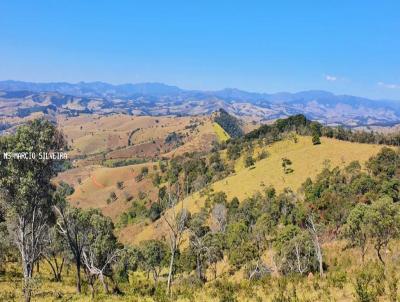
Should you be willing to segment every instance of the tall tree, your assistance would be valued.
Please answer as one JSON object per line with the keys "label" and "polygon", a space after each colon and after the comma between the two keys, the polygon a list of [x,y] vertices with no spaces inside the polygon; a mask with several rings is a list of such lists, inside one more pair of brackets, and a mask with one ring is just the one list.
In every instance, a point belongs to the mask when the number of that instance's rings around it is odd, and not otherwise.
{"label": "tall tree", "polygon": [[319,272],[321,277],[322,277],[324,273],[323,264],[323,257],[322,248],[321,244],[320,231],[317,225],[314,220],[313,216],[310,214],[307,219],[306,225],[309,232],[311,236],[315,251],[315,254],[318,261]]}
{"label": "tall tree", "polygon": [[349,216],[345,225],[343,234],[345,238],[349,239],[349,247],[356,247],[360,248],[362,261],[364,264],[365,255],[367,250],[368,236],[368,213],[369,207],[364,204],[357,204],[355,208],[350,212]]}
{"label": "tall tree", "polygon": [[81,272],[83,257],[83,249],[88,243],[88,231],[90,227],[90,217],[95,210],[83,211],[79,209],[70,207],[67,204],[54,206],[58,217],[57,222],[59,231],[65,239],[69,246],[74,258],[76,269],[76,291],[81,294]]}
{"label": "tall tree", "polygon": [[0,248],[0,272],[2,272],[4,268],[4,264],[8,254],[11,252],[11,244],[9,236],[5,219],[5,213],[2,207],[1,202],[0,204],[0,243],[1,241]]}
{"label": "tall tree", "polygon": [[297,226],[291,225],[287,225],[278,232],[275,242],[275,248],[277,249],[276,258],[282,272],[286,273],[295,272],[302,275],[313,270],[316,266],[316,261],[315,252],[311,236],[307,231],[301,229]]}
{"label": "tall tree", "polygon": [[378,200],[371,205],[367,215],[369,234],[378,257],[382,264],[386,264],[382,254],[382,251],[388,247],[389,241],[399,237],[400,233],[400,210],[398,204],[394,203],[391,198],[386,196]]}
{"label": "tall tree", "polygon": [[92,297],[94,298],[96,279],[100,280],[106,294],[108,294],[109,290],[106,278],[107,277],[113,281],[112,272],[112,264],[116,262],[122,250],[122,245],[119,244],[114,234],[114,227],[113,223],[109,217],[104,217],[99,210],[89,210],[90,214],[88,215],[89,221],[89,225],[85,232],[86,243],[83,247],[82,252],[82,259],[85,266],[85,270],[92,292]]}
{"label": "tall tree", "polygon": [[225,232],[228,216],[228,211],[224,203],[216,203],[213,208],[211,214],[211,230],[214,232]]}
{"label": "tall tree", "polygon": [[62,281],[62,272],[67,255],[67,246],[63,243],[65,243],[62,237],[55,226],[49,228],[46,235],[44,239],[45,241],[45,246],[42,252],[42,257],[49,265],[53,273],[54,281],[58,282]]}
{"label": "tall tree", "polygon": [[154,279],[155,287],[157,287],[158,279],[162,269],[165,266],[168,254],[168,248],[164,242],[156,240],[149,240],[143,242],[141,248],[141,252],[143,259],[143,264],[146,270],[149,272],[151,271]]}
{"label": "tall tree", "polygon": [[[170,258],[168,278],[167,281],[167,294],[171,294],[171,287],[172,283],[173,271],[175,260],[176,255],[182,240],[182,236],[184,232],[187,228],[188,222],[190,219],[190,212],[184,207],[183,200],[180,206],[181,208],[179,212],[178,211],[177,199],[172,196],[170,192],[168,194],[168,203],[170,206],[170,211],[163,216],[164,219],[168,227],[169,233]],[[179,196],[179,193],[176,195]]]}
{"label": "tall tree", "polygon": [[24,278],[24,293],[25,301],[30,301],[32,293],[31,284],[33,273],[33,268],[39,259],[43,248],[44,238],[46,234],[47,226],[53,218],[52,206],[53,202],[54,185],[50,181],[52,177],[56,175],[56,161],[51,157],[39,156],[47,153],[61,151],[65,145],[63,137],[51,123],[45,120],[39,119],[20,127],[14,135],[0,138],[0,154],[8,152],[9,156],[0,160],[0,182],[1,200],[6,210],[7,225],[13,241],[20,253]]}
{"label": "tall tree", "polygon": [[208,215],[204,212],[200,212],[193,215],[189,225],[190,237],[190,247],[196,257],[196,267],[197,277],[202,281],[206,281],[204,275],[205,264],[204,263],[206,259],[206,254],[207,248],[205,239],[207,234],[211,230],[205,223]]}

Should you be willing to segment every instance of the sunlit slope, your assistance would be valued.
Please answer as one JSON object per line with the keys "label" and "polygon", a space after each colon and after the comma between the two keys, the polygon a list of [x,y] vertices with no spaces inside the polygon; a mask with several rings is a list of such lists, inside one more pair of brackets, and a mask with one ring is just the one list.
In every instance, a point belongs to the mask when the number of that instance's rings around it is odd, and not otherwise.
{"label": "sunlit slope", "polygon": [[227,140],[231,137],[229,135],[218,123],[214,122],[213,124],[213,128],[217,136],[219,141],[222,142],[228,141]]}
{"label": "sunlit slope", "polygon": [[[291,140],[287,140],[275,143],[265,148],[269,155],[267,158],[256,162],[254,168],[245,168],[239,162],[236,173],[226,178],[211,185],[211,187],[215,192],[222,191],[226,192],[229,200],[235,196],[242,200],[257,191],[263,190],[266,186],[273,185],[279,192],[286,188],[291,188],[295,191],[300,188],[301,184],[309,177],[313,178],[329,163],[331,167],[338,166],[344,166],[352,161],[357,160],[363,163],[380,150],[382,146],[346,142],[327,138],[321,138],[321,145],[313,145],[311,141],[311,137],[298,137],[297,144]],[[161,238],[167,235],[166,221],[162,218],[152,224],[143,227],[141,231],[130,237],[125,234],[124,238],[130,238],[125,242],[138,242],[154,238]],[[200,197],[200,193],[196,193],[183,200],[183,206],[192,212],[198,212],[203,205],[205,197]],[[289,174],[285,174],[282,167],[282,158],[287,158],[291,160],[293,172]],[[182,204],[177,205],[177,212]],[[244,160],[240,157],[239,161]]]}
{"label": "sunlit slope", "polygon": [[[83,176],[80,168],[70,170],[60,175],[56,181],[62,180],[75,185],[75,192],[69,197],[69,201],[75,206],[83,208],[98,208],[102,211],[104,215],[111,217],[116,222],[118,217],[130,207],[131,202],[126,199],[131,195],[133,200],[137,198],[140,192],[147,194],[153,201],[157,195],[157,190],[153,185],[151,179],[148,177],[139,182],[134,179],[140,172],[142,167],[147,166],[151,172],[154,163],[143,164],[133,165],[115,168],[109,168],[98,166],[91,166],[90,172]],[[112,191],[116,194],[117,199],[111,202],[107,202]],[[123,182],[122,188],[117,187],[117,182]],[[81,184],[77,184],[77,178],[81,178]]]}
{"label": "sunlit slope", "polygon": [[[265,148],[269,155],[267,158],[256,163],[254,168],[244,168],[241,161],[236,166],[237,173],[221,181],[215,183],[212,188],[216,191],[225,191],[230,199],[235,196],[241,199],[250,196],[256,191],[262,189],[263,185],[267,186],[272,184],[278,191],[288,187],[296,191],[308,177],[314,178],[328,163],[331,167],[340,166],[344,166],[355,160],[363,163],[380,150],[381,146],[375,145],[354,143],[325,138],[321,138],[321,145],[313,145],[311,141],[311,137],[298,137],[298,142],[296,143],[291,140],[287,140],[275,143]],[[288,158],[292,163],[291,168],[295,171],[285,175],[282,165],[282,158]]]}
{"label": "sunlit slope", "polygon": [[146,143],[153,143],[157,142],[161,149],[165,139],[170,133],[175,132],[180,134],[185,137],[185,142],[193,138],[198,132],[193,130],[201,123],[208,121],[209,119],[205,117],[182,117],[164,116],[160,117],[146,116],[135,116],[120,114],[114,114],[105,116],[91,115],[83,115],[76,117],[59,117],[58,123],[66,137],[68,144],[72,146],[71,155],[87,155],[114,150],[120,150],[132,146],[142,145],[146,149]]}
{"label": "sunlit slope", "polygon": [[212,147],[212,142],[217,141],[218,137],[214,130],[213,123],[210,119],[206,119],[204,118],[199,126],[197,127],[195,132],[184,144],[169,152],[162,155],[170,158],[175,156],[182,155],[187,152],[192,152],[197,151],[202,152],[208,152]]}

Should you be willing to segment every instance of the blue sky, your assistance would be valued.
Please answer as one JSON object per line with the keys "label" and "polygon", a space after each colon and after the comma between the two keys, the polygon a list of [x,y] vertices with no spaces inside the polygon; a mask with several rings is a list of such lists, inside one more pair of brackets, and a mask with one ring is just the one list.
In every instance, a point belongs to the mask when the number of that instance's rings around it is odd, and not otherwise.
{"label": "blue sky", "polygon": [[0,0],[0,80],[8,79],[34,81],[104,81],[113,83],[162,82],[190,89],[218,89],[229,87],[262,92],[294,91],[320,89],[342,94],[351,94],[376,98],[400,99],[400,1],[321,1],[205,1],[127,1],[75,0],[34,1]]}

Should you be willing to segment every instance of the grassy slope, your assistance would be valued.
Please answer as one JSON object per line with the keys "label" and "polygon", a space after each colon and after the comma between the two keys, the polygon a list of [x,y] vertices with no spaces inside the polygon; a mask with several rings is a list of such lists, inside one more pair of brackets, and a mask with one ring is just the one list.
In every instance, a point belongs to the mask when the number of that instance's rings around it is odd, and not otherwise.
{"label": "grassy slope", "polygon": [[[308,176],[312,178],[316,176],[323,169],[325,161],[329,160],[331,167],[348,165],[351,161],[357,160],[363,163],[380,150],[382,146],[346,142],[333,139],[321,138],[322,144],[313,146],[311,142],[311,137],[298,137],[298,143],[289,140],[281,141],[265,148],[269,155],[266,159],[257,162],[254,169],[243,168],[243,159],[239,159],[235,168],[236,174],[214,184],[214,191],[225,191],[230,199],[235,196],[241,199],[251,196],[253,192],[262,189],[262,183],[267,186],[272,184],[279,192],[285,188],[298,189]],[[281,164],[284,157],[291,160],[294,172],[290,174],[284,174]]]}
{"label": "grassy slope", "polygon": [[195,133],[191,136],[187,142],[181,146],[169,152],[162,155],[168,157],[173,157],[179,155],[181,155],[187,152],[200,151],[206,151],[206,152],[210,150],[212,146],[212,142],[217,140],[217,136],[215,132],[210,119],[202,119],[202,124],[198,126]]}
{"label": "grassy slope", "polygon": [[218,140],[222,142],[227,141],[230,137],[229,135],[218,123],[214,122],[213,124],[213,128],[216,134],[217,134]]}
{"label": "grassy slope", "polygon": [[[240,163],[244,160],[239,158],[236,169],[236,173],[224,179],[213,184],[211,187],[215,192],[219,191],[223,191],[227,193],[229,200],[235,196],[242,200],[257,191],[263,190],[264,186],[273,185],[279,192],[288,187],[297,190],[306,179],[308,177],[314,178],[323,168],[325,160],[329,160],[331,167],[338,166],[344,166],[354,160],[358,160],[363,163],[380,150],[382,146],[346,142],[325,138],[321,138],[322,144],[314,146],[311,142],[311,137],[299,137],[297,143],[288,140],[279,142],[265,148],[269,152],[269,157],[256,163],[255,167],[251,169],[242,167],[244,166]],[[162,218],[157,221],[144,227],[142,231],[138,232],[135,236],[131,236],[127,242],[134,243],[154,238],[161,238],[166,235],[167,229],[165,221]],[[205,197],[200,197],[200,193],[196,193],[186,198],[183,202],[184,206],[191,212],[197,212],[204,204]],[[295,169],[293,173],[287,175],[283,173],[281,162],[282,157],[288,157],[293,163],[292,168]],[[181,203],[176,207],[182,207]]]}
{"label": "grassy slope", "polygon": [[140,130],[135,132],[131,139],[132,146],[151,142],[154,140],[164,140],[167,135],[172,132],[178,132],[189,136],[194,135],[186,127],[190,125],[192,121],[205,121],[206,117],[172,117],[166,116],[162,117],[140,116],[133,116],[120,114],[108,115],[110,116],[84,115],[76,117],[68,117],[60,116],[58,122],[61,126],[61,130],[66,134],[68,142],[74,148],[70,155],[83,154],[88,155],[90,154],[127,147],[130,133],[136,129],[140,128]]}
{"label": "grassy slope", "polygon": [[[141,164],[114,168],[107,168],[99,166],[91,166],[89,173],[82,175],[82,168],[70,170],[58,177],[55,181],[63,180],[71,184],[75,184],[78,177],[82,177],[82,184],[75,186],[75,191],[69,200],[75,206],[86,208],[100,208],[104,214],[110,217],[116,222],[118,216],[128,209],[131,203],[126,201],[125,193],[129,194],[136,198],[140,191],[147,193],[154,201],[157,195],[157,190],[153,186],[150,178],[146,178],[139,183],[135,181],[135,176],[139,174],[142,167],[147,166],[151,174],[153,170],[152,166],[156,163]],[[117,200],[109,204],[105,201],[109,198],[111,192],[115,192],[118,198]],[[124,181],[124,187],[122,190],[117,188],[117,181]]]}

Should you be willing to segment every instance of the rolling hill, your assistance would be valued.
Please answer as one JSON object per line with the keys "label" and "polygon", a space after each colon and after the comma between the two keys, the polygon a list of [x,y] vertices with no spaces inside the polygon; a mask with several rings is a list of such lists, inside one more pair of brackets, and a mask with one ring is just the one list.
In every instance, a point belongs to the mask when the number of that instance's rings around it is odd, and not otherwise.
{"label": "rolling hill", "polygon": [[[286,140],[275,143],[265,148],[269,155],[267,158],[256,162],[254,168],[244,168],[242,164],[243,158],[238,159],[236,167],[236,172],[232,175],[226,178],[216,182],[211,185],[211,191],[216,192],[222,191],[226,193],[229,201],[236,196],[241,201],[255,193],[262,190],[271,185],[281,192],[286,188],[291,188],[295,193],[299,189],[302,183],[309,177],[313,178],[322,171],[326,165],[343,167],[356,159],[362,163],[380,151],[381,146],[346,142],[333,139],[321,138],[322,145],[313,145],[311,141],[311,137],[303,137],[299,136],[297,144],[291,140]],[[167,228],[163,219],[159,219],[153,223],[146,226],[130,226],[120,231],[121,240],[127,243],[135,243],[152,238],[161,238],[166,235]],[[177,207],[185,206],[192,213],[198,212],[204,204],[207,196],[201,194],[198,192],[184,199]],[[284,174],[281,164],[284,157],[288,158],[292,161],[294,173]],[[134,230],[135,236],[128,235]],[[259,153],[259,149],[254,151]],[[138,228],[141,229],[138,233]]]}
{"label": "rolling hill", "polygon": [[82,82],[74,84],[68,83],[35,83],[15,81],[0,81],[0,99],[1,117],[8,118],[17,116],[23,118],[35,112],[43,112],[50,115],[61,114],[72,116],[83,113],[107,114],[114,113],[121,113],[133,115],[151,115],[155,116],[172,115],[192,115],[209,114],[221,108],[236,116],[262,122],[268,121],[296,114],[304,114],[309,118],[328,125],[367,126],[391,126],[400,122],[400,102],[385,100],[373,100],[361,97],[345,95],[336,95],[329,92],[314,90],[291,93],[284,92],[271,94],[249,92],[236,89],[227,89],[216,91],[185,90],[180,88],[159,83],[148,83],[113,85],[107,83],[97,82],[86,83]]}

